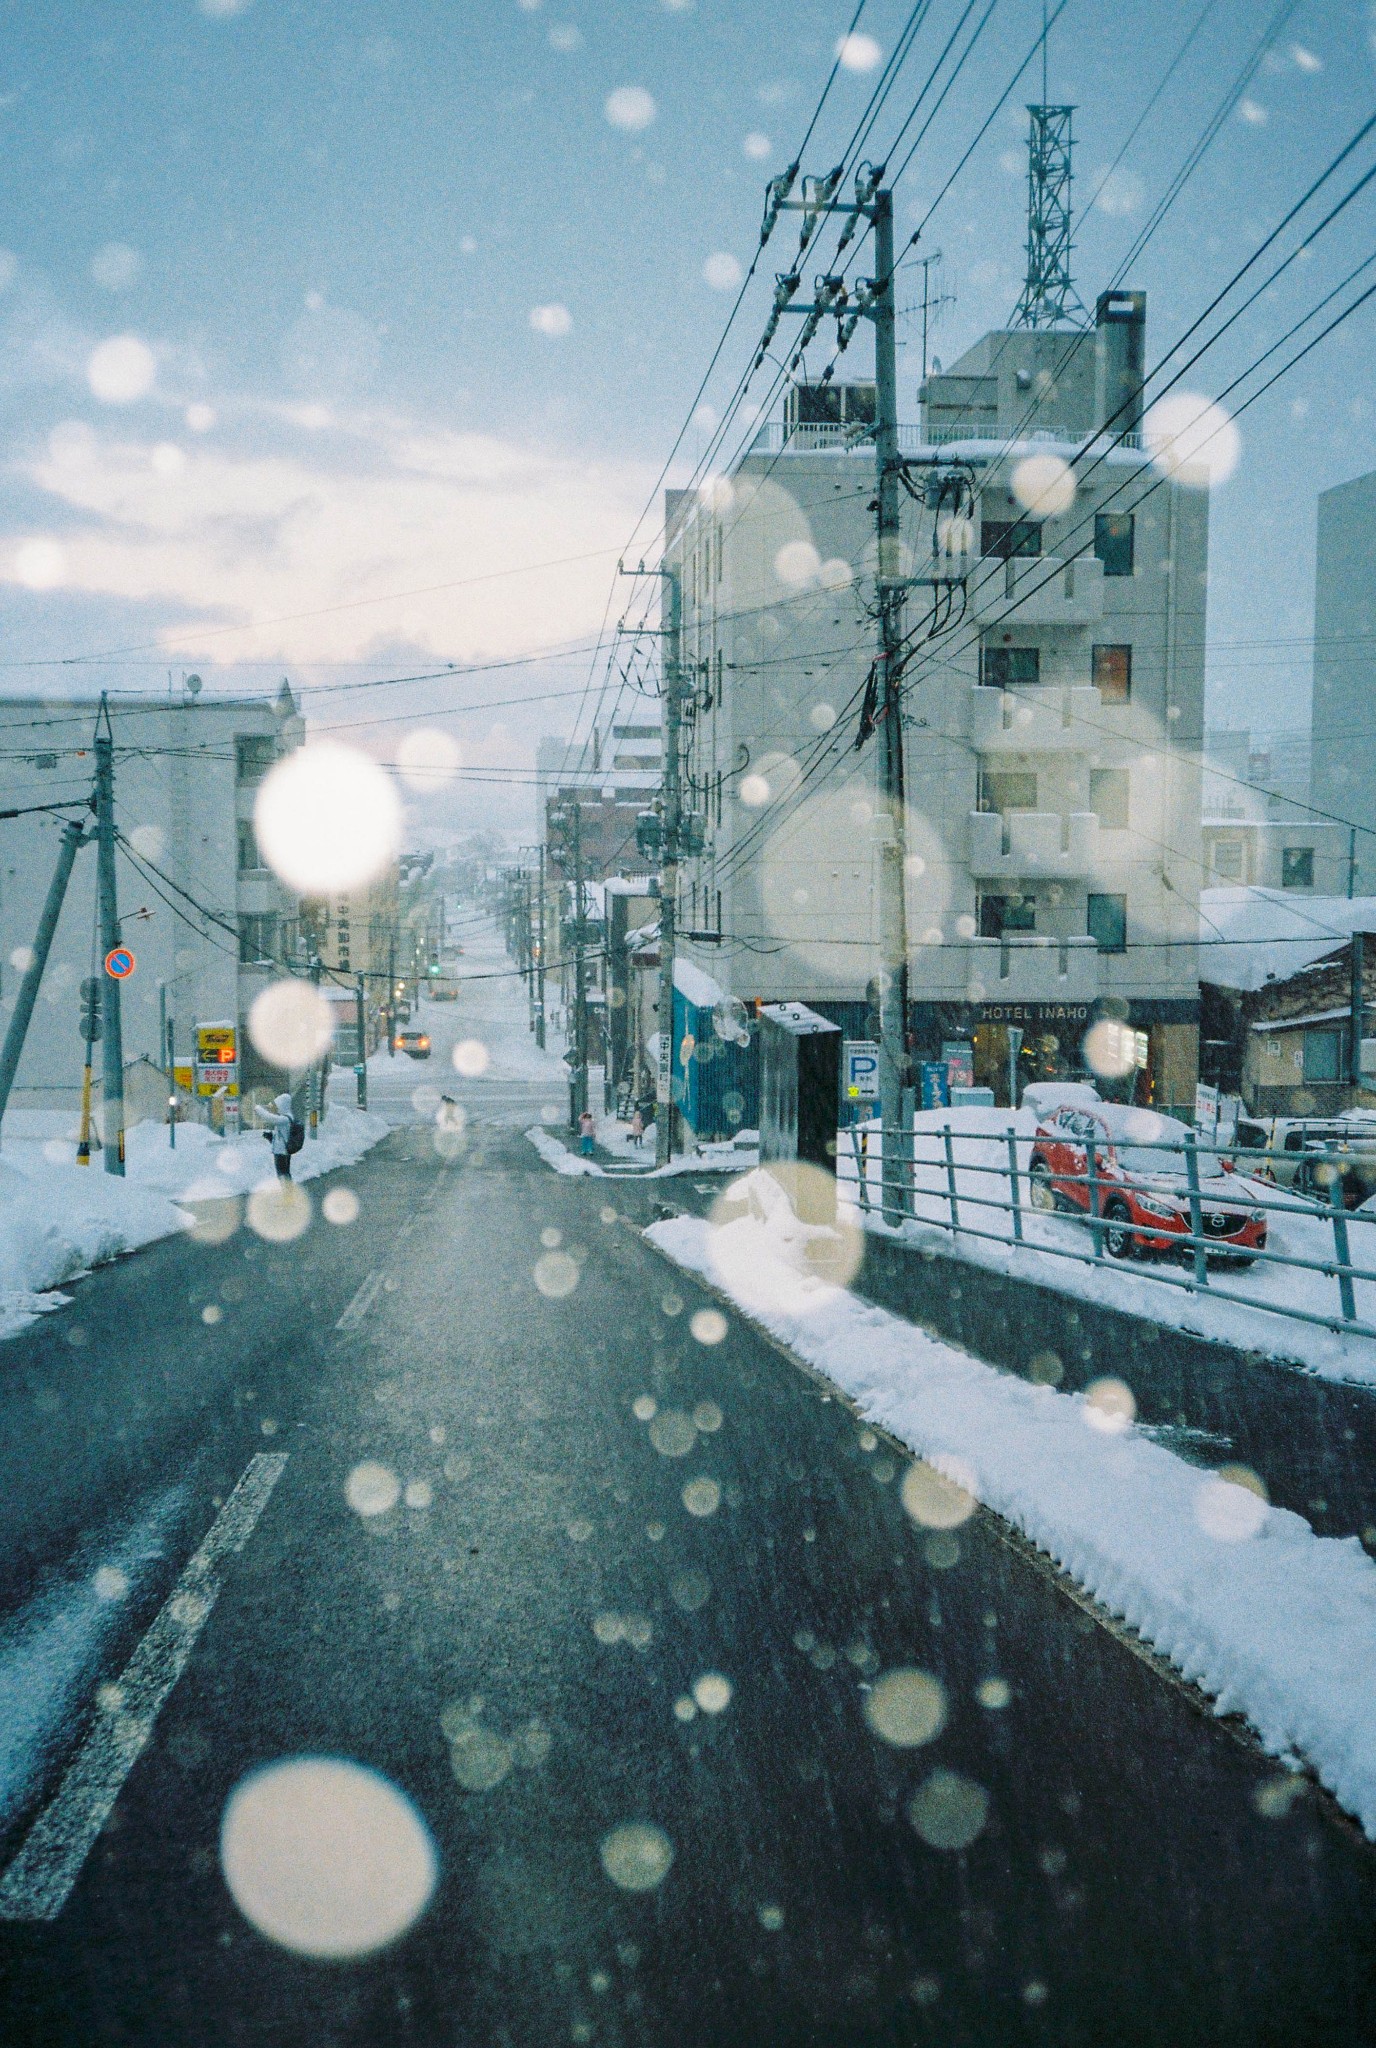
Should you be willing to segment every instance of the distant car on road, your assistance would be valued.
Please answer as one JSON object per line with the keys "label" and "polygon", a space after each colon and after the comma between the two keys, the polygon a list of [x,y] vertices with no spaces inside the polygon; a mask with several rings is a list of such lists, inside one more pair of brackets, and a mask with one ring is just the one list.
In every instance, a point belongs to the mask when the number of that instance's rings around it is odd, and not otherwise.
{"label": "distant car on road", "polygon": [[424,992],[431,1002],[450,1002],[459,1000],[459,983],[457,977],[450,974],[441,973],[428,978]]}
{"label": "distant car on road", "polygon": [[[1110,1257],[1124,1259],[1190,1251],[1180,1240],[1191,1235],[1190,1193],[1182,1152],[1188,1128],[1175,1119],[1130,1106],[1101,1103],[1092,1109],[1070,1102],[1050,1111],[1038,1120],[1030,1163],[1032,1206],[1045,1211],[1064,1210],[1102,1218],[1103,1244]],[[1199,1181],[1202,1234],[1208,1241],[1207,1256],[1246,1265],[1267,1244],[1266,1213],[1248,1203],[1236,1175],[1205,1170]]]}
{"label": "distant car on road", "polygon": [[402,1052],[415,1059],[428,1059],[431,1055],[431,1043],[429,1035],[422,1030],[411,1028],[399,1032],[394,1041],[395,1049]]}
{"label": "distant car on road", "polygon": [[1239,1169],[1328,1205],[1330,1174],[1326,1169],[1337,1164],[1346,1208],[1358,1207],[1376,1191],[1376,1116],[1360,1111],[1345,1115],[1325,1117],[1240,1117],[1236,1129],[1236,1162]]}

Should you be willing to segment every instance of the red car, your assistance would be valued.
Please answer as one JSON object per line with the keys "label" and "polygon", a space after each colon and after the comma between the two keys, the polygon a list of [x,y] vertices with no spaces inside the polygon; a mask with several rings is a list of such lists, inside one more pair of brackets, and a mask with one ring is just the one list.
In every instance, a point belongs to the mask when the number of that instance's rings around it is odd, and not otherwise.
{"label": "red car", "polygon": [[[1187,1127],[1175,1119],[1130,1106],[1103,1103],[1093,1110],[1069,1104],[1048,1112],[1037,1124],[1030,1164],[1032,1206],[1045,1211],[1064,1210],[1088,1215],[1095,1190],[1104,1248],[1116,1259],[1192,1251],[1179,1241],[1191,1233],[1189,1190],[1183,1155]],[[1266,1246],[1266,1213],[1248,1203],[1236,1175],[1211,1169],[1205,1154],[1199,1184],[1202,1234],[1209,1242],[1208,1255],[1243,1265]],[[1094,1191],[1090,1183],[1089,1146],[1094,1146]]]}

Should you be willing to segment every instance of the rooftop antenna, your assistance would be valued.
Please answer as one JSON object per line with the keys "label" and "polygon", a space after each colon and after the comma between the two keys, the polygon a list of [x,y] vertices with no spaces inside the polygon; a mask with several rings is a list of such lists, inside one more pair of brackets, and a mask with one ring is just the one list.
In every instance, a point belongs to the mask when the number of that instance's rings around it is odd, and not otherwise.
{"label": "rooftop antenna", "polygon": [[1043,0],[1041,104],[1030,104],[1028,196],[1027,265],[1023,288],[1012,324],[1033,329],[1050,328],[1078,319],[1088,324],[1089,316],[1075,289],[1071,273],[1071,198],[1074,106],[1048,104],[1048,48],[1049,26],[1047,0]]}

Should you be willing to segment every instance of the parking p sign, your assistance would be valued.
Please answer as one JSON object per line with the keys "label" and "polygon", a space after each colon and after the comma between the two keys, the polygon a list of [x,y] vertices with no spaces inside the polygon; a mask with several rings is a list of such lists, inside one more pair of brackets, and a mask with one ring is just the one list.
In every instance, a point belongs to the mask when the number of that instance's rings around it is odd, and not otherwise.
{"label": "parking p sign", "polygon": [[845,1099],[852,1102],[878,1100],[880,1095],[879,1074],[880,1046],[874,1041],[845,1041],[843,1051],[843,1070]]}

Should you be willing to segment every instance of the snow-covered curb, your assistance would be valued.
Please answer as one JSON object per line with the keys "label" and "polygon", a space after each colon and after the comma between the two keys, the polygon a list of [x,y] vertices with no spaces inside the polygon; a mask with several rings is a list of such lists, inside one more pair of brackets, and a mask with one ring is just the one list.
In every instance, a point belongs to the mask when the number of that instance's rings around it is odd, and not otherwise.
{"label": "snow-covered curb", "polygon": [[628,1168],[610,1169],[601,1162],[584,1158],[570,1150],[550,1132],[539,1126],[528,1129],[525,1136],[544,1160],[557,1173],[566,1177],[586,1177],[627,1178],[633,1173],[643,1178],[661,1178],[693,1173],[743,1173],[757,1165],[759,1155],[752,1149],[739,1149],[730,1144],[706,1145],[693,1154],[674,1157],[662,1168],[647,1163],[654,1158],[653,1127],[645,1142],[643,1168],[634,1164],[636,1154],[631,1155],[632,1164]]}
{"label": "snow-covered curb", "polygon": [[[68,1299],[55,1291],[98,1265],[188,1227],[194,1215],[181,1205],[245,1194],[273,1176],[270,1152],[260,1132],[225,1141],[197,1123],[179,1127],[175,1149],[168,1146],[166,1127],[144,1123],[129,1131],[125,1178],[105,1174],[99,1154],[85,1168],[75,1163],[75,1143],[63,1138],[7,1140],[0,1161],[0,1339],[11,1337]],[[293,1178],[300,1183],[355,1163],[389,1131],[387,1123],[366,1113],[336,1105],[318,1133],[293,1160]]]}
{"label": "snow-covered curb", "polygon": [[1019,1529],[1108,1610],[1123,1620],[1215,1701],[1218,1713],[1242,1713],[1271,1755],[1301,1758],[1376,1840],[1376,1568],[1356,1538],[1319,1538],[1299,1515],[1262,1504],[1243,1487],[1197,1468],[1129,1428],[1117,1435],[1090,1424],[1114,1419],[1112,1407],[998,1372],[847,1292],[796,1270],[796,1251],[756,1214],[719,1226],[684,1216],[652,1225],[645,1235],[665,1256],[705,1277],[920,1456],[963,1478],[981,1502]]}

